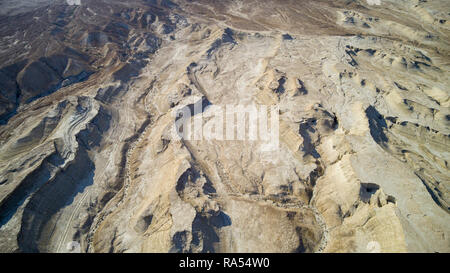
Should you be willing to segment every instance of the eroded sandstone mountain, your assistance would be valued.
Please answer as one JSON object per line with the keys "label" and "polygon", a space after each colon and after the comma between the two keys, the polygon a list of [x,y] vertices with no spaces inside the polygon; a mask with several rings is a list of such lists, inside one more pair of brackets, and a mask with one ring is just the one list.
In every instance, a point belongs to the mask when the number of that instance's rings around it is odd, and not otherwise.
{"label": "eroded sandstone mountain", "polygon": [[[2,1],[0,17],[0,230],[0,252],[371,252],[450,252],[450,244],[450,109],[449,51],[450,47],[450,1],[387,0],[375,1],[288,0],[246,1],[131,0],[31,1]],[[231,105],[254,105],[277,106],[279,110],[279,149],[266,151],[264,141],[175,139],[169,136],[179,110],[199,102],[210,107],[202,109],[206,115],[216,107]]]}

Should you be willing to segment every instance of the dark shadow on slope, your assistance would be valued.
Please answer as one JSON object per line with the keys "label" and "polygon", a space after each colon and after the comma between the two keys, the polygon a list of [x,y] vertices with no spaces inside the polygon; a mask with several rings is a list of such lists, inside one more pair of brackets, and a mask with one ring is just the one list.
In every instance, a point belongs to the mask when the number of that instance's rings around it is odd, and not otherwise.
{"label": "dark shadow on slope", "polygon": [[42,165],[25,178],[23,182],[12,192],[8,198],[4,199],[0,206],[0,227],[7,223],[14,215],[19,207],[22,206],[26,199],[46,183],[47,183],[51,176],[51,170],[56,168],[62,164],[63,164],[64,160],[57,152],[47,159],[43,161]]}
{"label": "dark shadow on slope", "polygon": [[208,50],[207,53],[208,58],[210,58],[213,52],[223,45],[224,44],[230,44],[234,45],[237,44],[237,43],[234,38],[234,33],[232,29],[228,28],[226,28],[221,38],[222,39],[216,39]]}
{"label": "dark shadow on slope", "polygon": [[201,242],[203,247],[201,251],[203,253],[213,253],[215,252],[214,248],[214,244],[219,242],[220,240],[213,226],[209,223],[209,219],[199,214],[198,213],[192,224],[192,244],[195,246],[199,246]]}
{"label": "dark shadow on slope", "polygon": [[75,159],[73,164],[58,174],[55,179],[44,184],[31,198],[24,210],[21,229],[18,238],[19,249],[23,252],[45,252],[49,251],[48,244],[51,239],[58,220],[58,213],[65,207],[73,203],[75,196],[84,192],[86,187],[93,184],[93,180],[95,167],[84,148],[80,148]]}
{"label": "dark shadow on slope", "polygon": [[301,136],[302,136],[304,140],[303,144],[303,148],[302,148],[305,153],[305,154],[309,154],[313,156],[315,158],[320,158],[320,154],[317,151],[314,144],[311,139],[310,134],[312,134],[316,133],[316,129],[313,127],[317,124],[317,119],[313,118],[310,119],[309,119],[304,123],[300,124],[299,128],[299,132]]}
{"label": "dark shadow on slope", "polygon": [[388,140],[388,139],[384,132],[387,128],[387,124],[384,118],[373,106],[369,106],[366,110],[365,112],[369,122],[370,133],[373,139],[379,144],[385,146],[385,142],[389,141]]}

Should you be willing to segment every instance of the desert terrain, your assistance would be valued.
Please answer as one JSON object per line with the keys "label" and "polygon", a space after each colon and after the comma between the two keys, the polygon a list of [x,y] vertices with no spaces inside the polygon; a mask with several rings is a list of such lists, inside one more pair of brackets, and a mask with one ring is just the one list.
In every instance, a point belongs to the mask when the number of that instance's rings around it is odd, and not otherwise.
{"label": "desert terrain", "polygon": [[[440,0],[263,0],[126,0],[55,0],[15,1],[0,1],[0,252],[309,252],[450,252],[450,1]],[[261,140],[177,139],[170,136],[178,111],[198,103],[210,106],[202,108],[203,116],[228,105],[277,106],[279,118],[278,149],[267,150]],[[188,122],[197,122],[194,115]]]}

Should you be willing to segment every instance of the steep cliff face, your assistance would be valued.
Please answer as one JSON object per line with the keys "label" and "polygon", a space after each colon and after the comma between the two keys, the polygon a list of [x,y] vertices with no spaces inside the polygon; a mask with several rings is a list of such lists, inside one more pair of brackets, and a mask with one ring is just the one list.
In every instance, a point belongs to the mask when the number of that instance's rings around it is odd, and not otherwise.
{"label": "steep cliff face", "polygon": [[[236,1],[135,0],[131,1],[34,1],[32,5],[13,6],[13,2],[3,2],[4,10],[15,11],[0,14],[0,216],[0,252],[291,252],[449,252],[450,238],[449,154],[450,148],[449,16],[450,4],[446,1]],[[237,140],[219,137],[217,118],[222,110],[232,106],[266,108],[270,118],[277,117],[278,134],[269,136],[278,144],[274,150],[265,140],[248,138],[253,122],[249,113],[245,130],[248,136]],[[172,130],[179,128],[186,134],[201,123],[203,137],[175,138]],[[197,108],[201,110],[177,127],[181,112]],[[212,127],[216,137],[208,138],[206,134]]]}

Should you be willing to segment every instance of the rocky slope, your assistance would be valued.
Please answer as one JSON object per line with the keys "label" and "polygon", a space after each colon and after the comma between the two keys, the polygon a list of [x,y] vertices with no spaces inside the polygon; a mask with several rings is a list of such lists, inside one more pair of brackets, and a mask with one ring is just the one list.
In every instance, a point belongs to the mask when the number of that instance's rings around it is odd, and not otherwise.
{"label": "rocky slope", "polygon": [[[450,252],[450,238],[450,89],[450,3],[446,1],[387,0],[375,1],[288,0],[246,1],[131,0],[31,1],[1,2],[0,26],[0,252],[372,252]],[[245,140],[178,140],[169,136],[178,110],[192,106],[196,101],[208,104],[204,114],[226,105],[263,105],[279,107],[279,150],[267,151],[263,141]]]}

